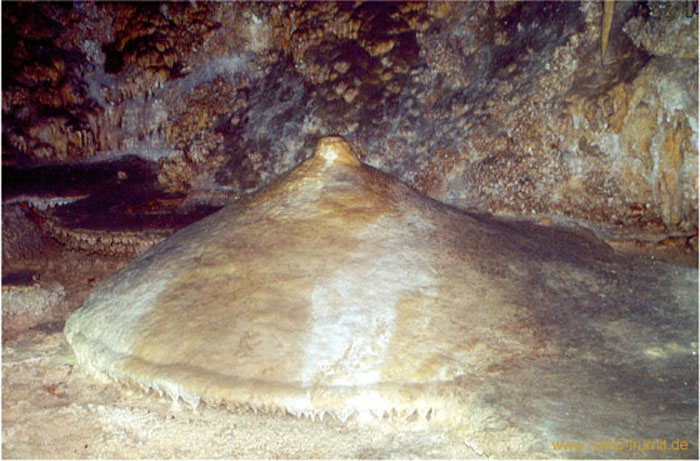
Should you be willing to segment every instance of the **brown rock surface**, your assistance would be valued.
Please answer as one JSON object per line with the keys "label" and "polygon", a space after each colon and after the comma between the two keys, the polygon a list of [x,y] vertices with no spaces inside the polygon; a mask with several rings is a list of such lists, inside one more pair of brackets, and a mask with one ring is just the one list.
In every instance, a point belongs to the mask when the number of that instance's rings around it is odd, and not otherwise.
{"label": "brown rock surface", "polygon": [[134,154],[160,162],[160,181],[171,190],[189,194],[192,200],[218,204],[257,189],[306,158],[320,135],[339,134],[362,147],[363,160],[404,180],[430,196],[461,207],[503,214],[574,221],[610,239],[657,241],[671,238],[682,242],[697,235],[697,51],[697,9],[675,4],[616,2],[605,60],[601,63],[600,50],[602,4],[596,2],[403,4],[341,2],[297,4],[169,4],[107,3],[66,5],[12,4],[3,10],[8,71],[3,83],[5,161],[50,162]]}
{"label": "brown rock surface", "polygon": [[38,226],[31,222],[19,204],[15,205],[5,204],[2,210],[2,260],[5,265],[12,260],[31,258],[36,257],[40,254],[41,244],[41,233]]}

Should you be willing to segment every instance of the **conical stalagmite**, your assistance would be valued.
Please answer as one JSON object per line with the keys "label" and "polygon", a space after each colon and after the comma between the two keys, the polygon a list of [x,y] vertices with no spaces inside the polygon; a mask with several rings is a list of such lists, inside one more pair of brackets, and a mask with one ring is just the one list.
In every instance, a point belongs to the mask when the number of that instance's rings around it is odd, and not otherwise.
{"label": "conical stalagmite", "polygon": [[[627,389],[651,373],[665,373],[657,354],[671,354],[683,364],[696,347],[697,270],[619,257],[603,244],[573,232],[467,214],[424,197],[386,175],[360,163],[341,138],[322,138],[313,157],[263,192],[228,207],[175,234],[100,285],[66,324],[65,332],[80,364],[89,370],[166,393],[195,404],[199,401],[309,416],[331,414],[343,420],[353,414],[360,420],[379,418],[450,427],[486,428],[501,416],[512,425],[519,421],[507,403],[522,391],[533,401],[566,402],[590,391],[599,400],[585,408],[594,418],[610,404],[621,408],[614,389]],[[599,380],[616,372],[609,364],[626,362],[640,366],[626,370],[618,382]],[[557,386],[565,372],[577,373],[576,385]],[[540,395],[536,386],[521,389],[533,374],[543,380]],[[492,389],[507,385],[500,401],[487,398]]]}

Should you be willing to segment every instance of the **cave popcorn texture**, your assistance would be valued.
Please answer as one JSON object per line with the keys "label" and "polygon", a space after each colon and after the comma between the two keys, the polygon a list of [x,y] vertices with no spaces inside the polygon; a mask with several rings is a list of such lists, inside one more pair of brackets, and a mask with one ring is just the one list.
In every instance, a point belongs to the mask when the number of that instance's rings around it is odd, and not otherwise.
{"label": "cave popcorn texture", "polygon": [[[615,407],[611,420],[629,417],[619,409],[630,403],[615,400],[618,393],[599,384],[611,362],[630,363],[652,359],[664,374],[663,364],[644,354],[648,341],[678,345],[689,360],[698,339],[693,325],[697,325],[697,270],[620,258],[605,245],[573,232],[469,214],[431,200],[386,175],[360,163],[341,137],[322,138],[314,155],[265,191],[231,205],[173,235],[98,286],[66,323],[65,333],[80,365],[91,372],[181,398],[195,406],[202,400],[209,404],[315,418],[330,415],[344,421],[354,416],[359,421],[389,419],[417,427],[486,427],[493,409],[483,390],[532,374],[555,388],[565,367],[574,367],[580,389],[562,391],[562,398],[599,399],[585,409],[593,420]],[[618,384],[620,392],[648,378],[644,367],[630,369]],[[621,318],[633,333],[622,340],[618,331]],[[648,403],[671,397],[648,393]],[[550,390],[537,398],[555,398],[558,393]],[[683,403],[693,407],[692,396]]]}

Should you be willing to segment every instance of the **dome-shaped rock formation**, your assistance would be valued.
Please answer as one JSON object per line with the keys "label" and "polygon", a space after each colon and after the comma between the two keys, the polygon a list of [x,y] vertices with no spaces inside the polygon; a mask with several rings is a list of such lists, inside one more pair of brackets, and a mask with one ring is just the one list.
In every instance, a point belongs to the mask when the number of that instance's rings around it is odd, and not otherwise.
{"label": "dome-shaped rock formation", "polygon": [[[601,243],[571,231],[500,220],[459,211],[425,197],[388,176],[359,162],[341,137],[322,138],[313,157],[261,193],[238,202],[176,233],[96,288],[86,303],[69,318],[64,331],[81,365],[91,371],[162,392],[195,404],[200,402],[315,417],[330,414],[342,420],[383,418],[420,425],[477,426],[489,410],[478,398],[489,381],[508,381],[511,370],[542,369],[543,390],[554,380],[556,364],[567,363],[579,386],[569,394],[547,391],[550,398],[570,398],[583,388],[599,396],[589,411],[604,411],[603,401],[617,405],[614,389],[597,387],[611,360],[625,364],[649,360],[643,341],[674,342],[687,354],[695,334],[697,270],[622,258]],[[647,372],[641,366],[616,384],[622,391]],[[687,330],[664,328],[676,322],[688,325]]]}

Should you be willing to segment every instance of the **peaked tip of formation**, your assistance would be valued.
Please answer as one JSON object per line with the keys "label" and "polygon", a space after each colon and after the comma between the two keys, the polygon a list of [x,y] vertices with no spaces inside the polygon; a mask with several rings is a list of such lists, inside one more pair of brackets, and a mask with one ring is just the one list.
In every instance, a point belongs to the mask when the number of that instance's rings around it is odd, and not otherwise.
{"label": "peaked tip of formation", "polygon": [[346,164],[359,166],[360,162],[352,151],[349,145],[342,137],[337,136],[323,137],[318,143],[313,156],[325,159],[326,164]]}

